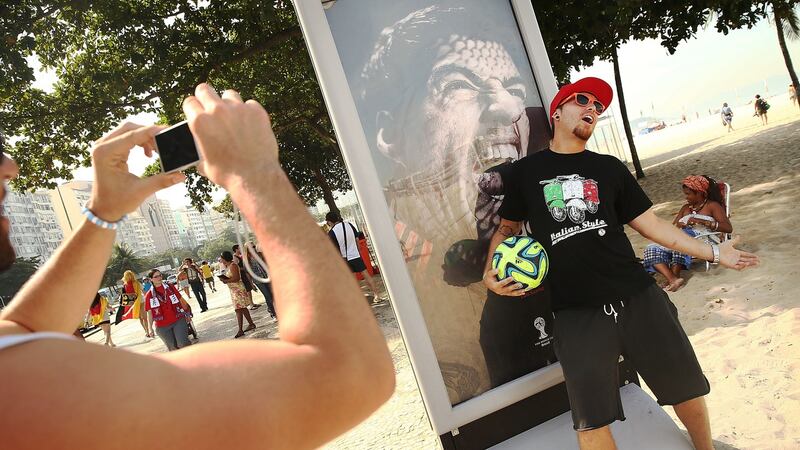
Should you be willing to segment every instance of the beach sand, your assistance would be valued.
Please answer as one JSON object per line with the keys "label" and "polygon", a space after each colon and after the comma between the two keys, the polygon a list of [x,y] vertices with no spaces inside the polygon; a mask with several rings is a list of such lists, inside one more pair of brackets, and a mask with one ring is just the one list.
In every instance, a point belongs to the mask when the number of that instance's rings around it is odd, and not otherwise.
{"label": "beach sand", "polygon": [[[678,308],[681,321],[694,346],[700,362],[711,384],[711,392],[707,399],[715,441],[743,449],[800,449],[800,285],[800,237],[796,232],[800,217],[800,123],[800,112],[778,97],[770,110],[770,125],[764,128],[755,120],[741,120],[736,132],[728,135],[720,125],[721,137],[701,144],[685,155],[648,168],[641,185],[653,201],[658,215],[670,221],[683,203],[680,188],[680,179],[687,174],[705,174],[731,185],[732,222],[735,234],[742,235],[741,249],[757,253],[763,259],[760,267],[740,272],[716,267],[707,272],[696,266],[689,272],[686,287],[669,295]],[[647,241],[634,232],[628,232],[635,249],[640,256]]]}
{"label": "beach sand", "polygon": [[[752,106],[737,108],[734,122],[735,132],[728,134],[714,115],[636,138],[646,174],[641,184],[654,203],[658,215],[670,221],[682,204],[680,181],[686,174],[705,174],[732,185],[732,221],[735,233],[742,235],[741,249],[758,253],[762,260],[761,267],[741,272],[715,267],[705,273],[701,267],[687,272],[687,284],[680,291],[670,294],[712,388],[707,398],[715,444],[718,449],[800,449],[800,284],[800,236],[796,231],[800,216],[800,113],[784,95],[771,98],[770,125],[762,126],[752,115]],[[422,449],[439,448],[438,439],[430,428],[396,322],[389,306],[375,307],[396,364],[398,387],[392,399],[364,423],[325,448],[359,448]],[[639,256],[648,241],[629,229],[635,250]],[[671,408],[666,409],[679,424]]]}

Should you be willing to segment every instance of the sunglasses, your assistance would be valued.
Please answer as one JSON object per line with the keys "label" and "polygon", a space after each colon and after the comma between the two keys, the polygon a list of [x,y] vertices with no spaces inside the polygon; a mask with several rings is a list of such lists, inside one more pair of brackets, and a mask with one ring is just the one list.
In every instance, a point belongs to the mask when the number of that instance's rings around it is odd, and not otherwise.
{"label": "sunglasses", "polygon": [[[590,99],[586,94],[577,93],[573,94],[562,102],[562,105],[568,102],[574,98],[577,104],[581,106],[586,106],[590,103]],[[593,105],[598,114],[602,114],[605,110],[605,106],[596,99],[593,103]]]}
{"label": "sunglasses", "polygon": [[162,275],[160,274],[153,274],[151,278],[153,279],[158,278],[162,278]]}

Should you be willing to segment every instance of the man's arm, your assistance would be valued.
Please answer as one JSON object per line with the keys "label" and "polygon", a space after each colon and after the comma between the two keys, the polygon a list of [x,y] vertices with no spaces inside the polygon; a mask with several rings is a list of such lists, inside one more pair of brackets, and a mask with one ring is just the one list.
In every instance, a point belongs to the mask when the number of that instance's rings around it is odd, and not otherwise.
{"label": "man's arm", "polygon": [[[54,331],[72,334],[89,306],[99,287],[110,255],[115,235],[114,231],[101,228],[83,219],[76,231],[21,289],[10,306],[0,312],[0,335],[29,331]],[[147,154],[152,152],[152,138],[162,127],[142,127],[134,124],[126,123],[96,142],[92,157],[95,170],[92,199],[88,207],[101,219],[115,221],[136,208],[144,198],[159,190],[183,180],[182,174],[160,174],[144,180],[128,172],[125,163],[132,147],[138,145],[144,146]],[[69,290],[69,295],[64,295],[65,289]]]}
{"label": "man's arm", "polygon": [[[318,446],[364,419],[390,396],[394,387],[394,370],[384,338],[350,271],[311,217],[278,163],[277,146],[266,112],[254,100],[243,103],[236,92],[227,90],[222,101],[208,85],[201,85],[183,106],[202,156],[200,171],[227,190],[255,231],[260,246],[269,261],[280,261],[270,265],[275,302],[280,318],[280,340],[240,345],[195,347],[163,356],[180,367],[194,369],[190,383],[201,389],[212,372],[221,384],[226,376],[250,386],[258,379],[261,402],[252,402],[249,415],[258,416],[259,439],[290,448]],[[235,414],[240,408],[239,399],[214,396]],[[323,270],[307,270],[310,255]],[[220,372],[219,357],[233,363]]]}
{"label": "man's arm", "polygon": [[[651,208],[628,223],[631,227],[644,237],[665,247],[709,261],[713,260],[713,254],[712,247],[704,241],[690,237],[678,228],[659,218],[653,212]],[[726,241],[719,245],[720,253],[720,263],[727,267],[740,270],[759,264],[759,258],[754,254],[738,250],[734,247],[740,240],[738,236],[732,240]]]}
{"label": "man's arm", "polygon": [[[224,102],[205,84],[183,104],[201,156],[200,171],[229,192],[255,230],[266,256],[276,262],[272,268],[276,303],[281,315],[280,340],[255,340],[201,344],[158,356],[145,356],[67,340],[43,340],[0,351],[5,378],[14,382],[0,384],[0,401],[9,407],[0,412],[0,433],[10,448],[97,447],[130,429],[130,417],[136,417],[137,431],[115,441],[117,447],[134,449],[153,445],[154,440],[163,448],[315,448],[363,420],[389,398],[394,388],[394,371],[385,340],[352,275],[307,212],[278,163],[276,143],[265,111],[255,102],[242,103],[237,93],[226,92]],[[122,179],[119,192],[100,192],[100,198],[116,199],[117,203],[98,203],[96,214],[107,220],[115,220],[106,208],[131,200],[131,180]],[[86,424],[95,419],[97,409],[106,412],[97,439],[86,441]],[[181,433],[150,433],[163,428],[163,417],[184,417]],[[116,396],[94,395],[90,404],[84,400],[112,378],[121,388]],[[84,281],[70,270],[70,279],[49,285],[52,296]],[[147,384],[148,402],[119,400],[138,396],[142,380],[158,380]],[[326,270],[307,271],[307,262],[312,255]],[[64,296],[50,299],[49,306],[63,312]],[[125,170],[128,148],[115,167]],[[132,199],[139,203],[152,192]],[[101,271],[107,261],[95,260]],[[74,248],[80,255],[86,248]]]}
{"label": "man's arm", "polygon": [[499,295],[506,296],[520,296],[525,294],[523,286],[510,277],[497,281],[498,270],[492,268],[492,261],[493,255],[499,244],[509,237],[517,235],[520,231],[522,226],[522,222],[516,221],[512,221],[501,218],[501,222],[492,237],[490,241],[483,278],[483,282],[487,288]]}

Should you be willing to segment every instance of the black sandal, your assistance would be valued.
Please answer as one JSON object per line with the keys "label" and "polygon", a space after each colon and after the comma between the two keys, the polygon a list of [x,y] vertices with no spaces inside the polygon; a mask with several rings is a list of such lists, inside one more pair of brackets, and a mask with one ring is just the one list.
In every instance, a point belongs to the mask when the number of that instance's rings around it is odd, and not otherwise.
{"label": "black sandal", "polygon": [[244,331],[245,332],[251,331],[256,329],[256,325],[255,324],[251,324],[251,325],[247,327]]}
{"label": "black sandal", "polygon": [[235,339],[245,336],[244,332],[243,331],[239,331],[234,337],[234,339]]}

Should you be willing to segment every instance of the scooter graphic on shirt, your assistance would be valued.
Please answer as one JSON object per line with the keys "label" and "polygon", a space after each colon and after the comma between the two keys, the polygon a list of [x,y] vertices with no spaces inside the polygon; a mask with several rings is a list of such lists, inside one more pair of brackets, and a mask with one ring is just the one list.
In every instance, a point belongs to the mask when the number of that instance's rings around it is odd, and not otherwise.
{"label": "scooter graphic on shirt", "polygon": [[576,174],[559,176],[553,179],[540,181],[540,185],[544,185],[543,190],[546,204],[552,216],[556,221],[563,222],[567,216],[575,225],[584,222],[587,209],[592,214],[597,212],[599,205],[599,196],[597,182],[591,179],[586,179]]}

